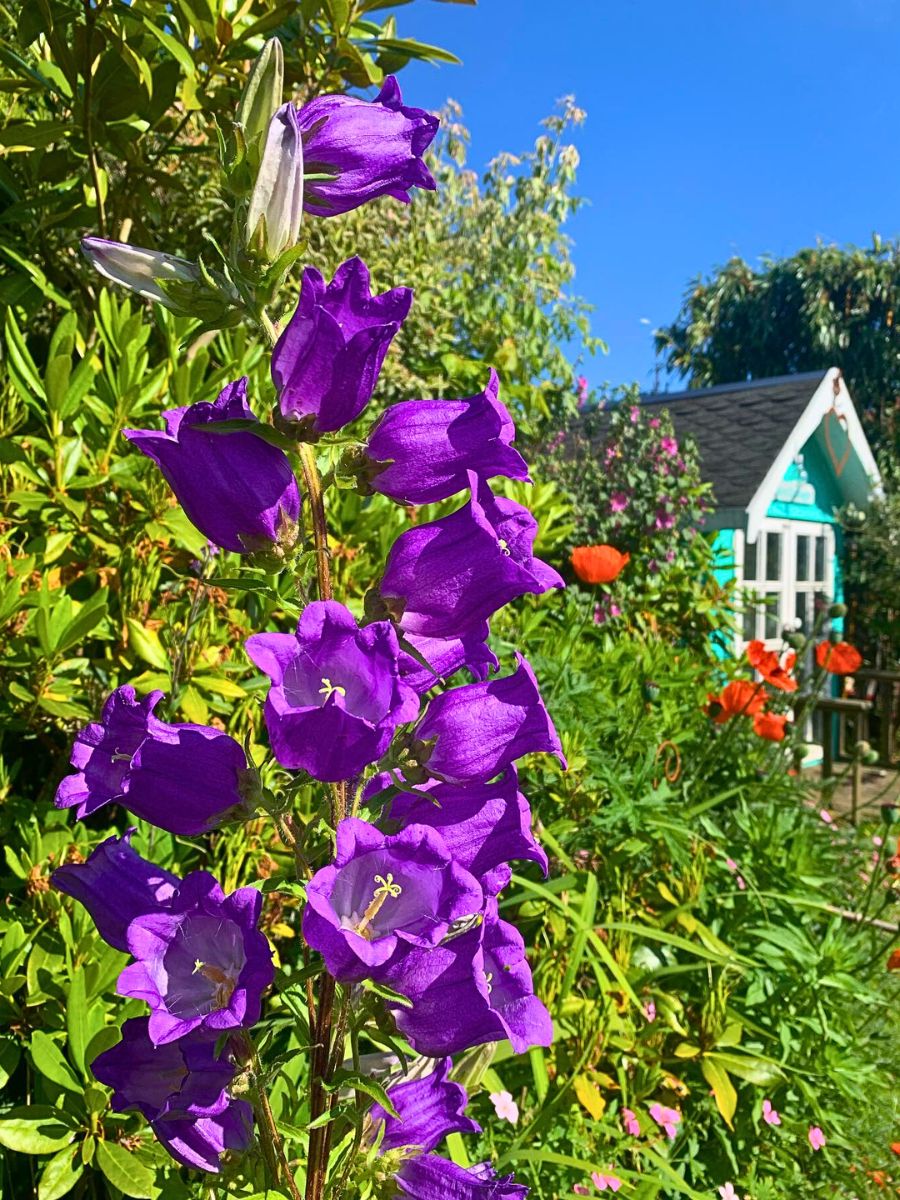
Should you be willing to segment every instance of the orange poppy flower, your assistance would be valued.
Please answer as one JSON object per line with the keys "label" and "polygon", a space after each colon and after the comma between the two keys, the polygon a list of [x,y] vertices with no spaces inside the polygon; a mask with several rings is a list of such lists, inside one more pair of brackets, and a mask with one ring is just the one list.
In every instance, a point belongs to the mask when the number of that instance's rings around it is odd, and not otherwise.
{"label": "orange poppy flower", "polygon": [[893,1142],[890,1147],[893,1153],[900,1156],[900,1142]]}
{"label": "orange poppy flower", "polygon": [[900,970],[900,948],[895,948],[890,955],[887,964],[887,970],[889,971]]}
{"label": "orange poppy flower", "polygon": [[796,661],[796,653],[788,652],[781,660],[775,651],[766,650],[763,641],[753,640],[747,648],[747,656],[750,663],[771,686],[786,692],[797,691],[798,683],[790,674]]}
{"label": "orange poppy flower", "polygon": [[622,553],[609,544],[582,546],[574,549],[571,556],[571,562],[576,575],[581,581],[590,584],[600,584],[612,582],[616,579],[630,559],[630,553]]}
{"label": "orange poppy flower", "polygon": [[770,712],[760,712],[754,716],[753,731],[761,738],[775,742],[780,742],[784,740],[786,735],[786,724],[788,719],[786,714],[778,714]]}
{"label": "orange poppy flower", "polygon": [[723,724],[736,716],[755,716],[764,708],[766,697],[761,685],[745,681],[731,681],[718,696],[708,694],[709,703],[705,709],[717,724]]}
{"label": "orange poppy flower", "polygon": [[826,640],[817,644],[815,653],[818,666],[834,674],[844,675],[851,674],[860,668],[863,660],[862,656],[856,648],[845,642],[840,642],[835,644]]}

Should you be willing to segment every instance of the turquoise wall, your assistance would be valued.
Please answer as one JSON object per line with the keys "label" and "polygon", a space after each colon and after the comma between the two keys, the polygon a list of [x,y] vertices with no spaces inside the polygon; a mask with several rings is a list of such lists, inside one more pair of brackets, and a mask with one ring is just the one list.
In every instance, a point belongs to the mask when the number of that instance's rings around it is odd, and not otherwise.
{"label": "turquoise wall", "polygon": [[[720,585],[725,586],[732,582],[736,574],[734,544],[735,538],[733,529],[720,529],[716,533],[712,543],[714,558],[714,575]],[[711,639],[714,652],[719,659],[732,658],[734,647],[730,639],[718,632]]]}
{"label": "turquoise wall", "polygon": [[[804,468],[807,480],[816,494],[814,503],[798,503],[783,499],[774,499],[766,514],[771,518],[803,520],[836,524],[834,509],[843,505],[843,497],[838,486],[833,467],[825,454],[814,440],[810,439],[803,447]],[[784,477],[784,483],[801,483],[800,469],[796,463],[791,463]]]}

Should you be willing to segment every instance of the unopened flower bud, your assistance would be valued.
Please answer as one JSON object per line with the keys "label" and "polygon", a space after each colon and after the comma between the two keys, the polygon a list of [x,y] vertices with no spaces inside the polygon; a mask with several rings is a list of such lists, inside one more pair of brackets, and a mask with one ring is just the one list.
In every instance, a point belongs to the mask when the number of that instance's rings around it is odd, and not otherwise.
{"label": "unopened flower bud", "polygon": [[246,227],[246,245],[271,262],[297,242],[303,213],[303,150],[297,109],[291,102],[279,107],[269,124],[258,172],[249,204]]}
{"label": "unopened flower bud", "polygon": [[164,288],[165,283],[198,284],[201,278],[200,268],[190,261],[171,255],[97,237],[85,237],[81,243],[83,252],[95,269],[106,278],[176,311],[180,309]]}
{"label": "unopened flower bud", "polygon": [[887,825],[892,825],[900,822],[900,806],[892,803],[886,803],[881,805],[881,818],[883,823]]}
{"label": "unopened flower bud", "polygon": [[784,638],[788,646],[795,650],[800,650],[805,643],[805,637],[802,633],[796,632],[791,632]]}
{"label": "unopened flower bud", "polygon": [[857,756],[862,759],[868,754],[869,754],[872,748],[869,742],[864,740],[856,741],[855,750]]}
{"label": "unopened flower bud", "polygon": [[82,239],[82,250],[91,265],[104,277],[140,295],[163,305],[178,315],[200,318],[211,328],[234,324],[240,315],[237,293],[224,277],[188,260],[165,253],[95,237]]}
{"label": "unopened flower bud", "polygon": [[833,619],[845,617],[847,610],[847,606],[841,603],[835,603],[830,606],[828,610],[828,616]]}
{"label": "unopened flower bud", "polygon": [[259,160],[259,144],[266,135],[273,117],[282,103],[284,83],[283,53],[280,41],[276,37],[268,40],[254,62],[238,106],[236,118],[241,128],[247,148],[247,153],[255,167]]}
{"label": "unopened flower bud", "polygon": [[655,681],[649,680],[645,680],[642,684],[642,694],[644,701],[650,704],[656,703],[660,696],[660,687]]}

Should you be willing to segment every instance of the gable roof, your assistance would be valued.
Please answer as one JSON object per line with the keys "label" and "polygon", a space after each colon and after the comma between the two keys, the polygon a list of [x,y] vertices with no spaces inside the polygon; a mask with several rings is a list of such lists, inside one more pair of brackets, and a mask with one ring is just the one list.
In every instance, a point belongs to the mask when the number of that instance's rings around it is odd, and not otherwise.
{"label": "gable roof", "polygon": [[[812,436],[842,464],[837,481],[845,499],[864,509],[879,480],[878,469],[839,368],[822,371],[679,392],[642,395],[641,404],[659,404],[670,412],[677,436],[693,435],[698,447],[703,478],[712,483],[718,518],[715,523],[745,527],[749,541],[755,541],[760,525],[789,466]],[[827,415],[832,411],[836,418],[832,423]]]}

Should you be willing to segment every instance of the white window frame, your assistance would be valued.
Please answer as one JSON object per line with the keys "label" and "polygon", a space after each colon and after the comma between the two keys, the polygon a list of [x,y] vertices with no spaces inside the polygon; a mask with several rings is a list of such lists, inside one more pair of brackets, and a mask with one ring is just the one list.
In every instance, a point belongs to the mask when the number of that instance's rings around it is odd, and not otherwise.
{"label": "white window frame", "polygon": [[[765,637],[765,608],[759,604],[756,619],[756,635],[769,649],[777,649],[783,644],[783,630],[793,628],[798,594],[823,592],[829,601],[834,599],[835,577],[835,541],[834,528],[830,523],[783,518],[765,518],[761,523],[755,544],[757,548],[757,577],[749,582],[758,595],[778,593],[776,637]],[[824,578],[797,581],[797,537],[817,538],[823,536],[825,545]],[[768,581],[758,576],[766,574],[765,551],[767,533],[781,534],[780,548],[781,560],[778,581]],[[745,571],[747,537],[743,531],[737,531],[735,537],[735,553],[738,587],[744,591],[748,588]],[[744,653],[750,639],[745,639],[743,622],[736,635],[738,656]],[[815,575],[815,543],[813,539],[810,549],[810,574]],[[812,632],[808,627],[803,632]]]}

